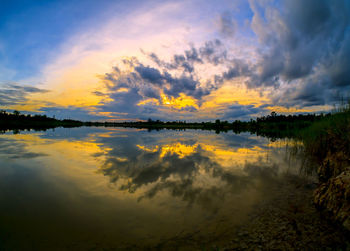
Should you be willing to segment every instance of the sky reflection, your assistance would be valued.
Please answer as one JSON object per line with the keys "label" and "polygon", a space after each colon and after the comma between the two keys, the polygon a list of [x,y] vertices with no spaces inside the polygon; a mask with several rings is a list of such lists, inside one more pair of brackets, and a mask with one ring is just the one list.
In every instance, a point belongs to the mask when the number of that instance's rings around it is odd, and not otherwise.
{"label": "sky reflection", "polygon": [[[233,225],[241,224],[255,203],[264,198],[264,184],[278,178],[281,172],[291,171],[284,155],[286,142],[276,142],[272,144],[266,139],[248,134],[235,135],[231,133],[217,135],[211,132],[193,131],[171,131],[149,132],[143,130],[108,128],[87,128],[67,129],[60,128],[40,133],[6,134],[0,136],[0,196],[2,225],[0,230],[7,238],[0,238],[4,246],[19,243],[26,245],[32,244],[38,249],[46,249],[52,246],[90,248],[97,242],[103,243],[103,247],[130,247],[137,244],[143,247],[157,245],[165,240],[190,234],[199,240],[211,237],[225,238]],[[190,245],[198,245],[194,242]]]}

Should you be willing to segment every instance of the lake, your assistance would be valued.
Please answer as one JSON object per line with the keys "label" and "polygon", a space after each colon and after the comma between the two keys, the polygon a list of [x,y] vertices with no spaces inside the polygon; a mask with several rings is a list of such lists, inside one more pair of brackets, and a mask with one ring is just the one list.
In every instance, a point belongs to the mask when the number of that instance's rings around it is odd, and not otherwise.
{"label": "lake", "polygon": [[22,249],[43,250],[64,249],[87,250],[116,248],[123,249],[182,247],[198,249],[222,245],[231,239],[235,229],[249,220],[249,215],[256,205],[270,196],[271,192],[266,186],[285,173],[300,174],[300,161],[291,156],[288,145],[297,143],[284,140],[273,141],[247,133],[235,134],[231,132],[216,134],[215,132],[194,130],[178,131],[170,130],[152,131],[122,128],[82,127],[69,129],[58,128],[45,131],[29,131],[16,134],[10,132],[0,135],[0,246],[12,250]]}

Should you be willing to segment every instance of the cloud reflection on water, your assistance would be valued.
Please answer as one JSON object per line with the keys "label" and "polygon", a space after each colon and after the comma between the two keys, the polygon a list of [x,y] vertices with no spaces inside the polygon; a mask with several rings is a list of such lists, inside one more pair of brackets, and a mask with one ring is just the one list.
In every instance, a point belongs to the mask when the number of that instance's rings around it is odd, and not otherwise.
{"label": "cloud reflection on water", "polygon": [[[242,223],[249,212],[259,200],[263,199],[269,192],[265,187],[270,182],[278,178],[278,174],[288,166],[284,160],[285,142],[270,142],[266,139],[247,134],[235,135],[230,133],[218,135],[212,132],[194,131],[171,131],[149,132],[142,130],[110,128],[94,128],[68,129],[59,128],[45,132],[0,135],[0,155],[7,157],[0,159],[0,180],[3,188],[0,193],[0,203],[6,205],[6,209],[0,209],[0,216],[9,219],[23,219],[15,225],[3,225],[0,229],[15,236],[7,240],[10,246],[20,239],[24,244],[33,239],[48,249],[52,245],[64,245],[73,241],[87,249],[99,241],[107,247],[114,247],[120,245],[132,245],[136,241],[140,247],[156,245],[162,239],[191,235],[199,240],[214,238],[222,238],[231,232],[232,226]],[[56,236],[55,229],[61,230],[72,222],[80,223],[65,235],[62,231]],[[21,224],[35,221],[37,226],[34,232],[31,226]],[[51,226],[49,231],[43,232],[49,221]],[[49,240],[46,244],[40,242],[43,236]],[[94,233],[93,229],[102,229],[99,234]],[[21,227],[23,234],[19,234],[17,227]],[[21,214],[18,204],[23,208]],[[84,239],[92,240],[85,243]],[[31,236],[29,240],[25,235]]]}
{"label": "cloud reflection on water", "polygon": [[152,199],[165,192],[171,196],[176,197],[190,204],[196,203],[206,207],[218,198],[223,201],[226,195],[237,194],[249,186],[254,186],[257,178],[277,175],[279,166],[275,163],[264,160],[271,151],[267,140],[253,136],[243,135],[225,135],[221,137],[217,135],[214,142],[211,134],[181,133],[177,135],[171,132],[164,132],[158,141],[153,139],[154,135],[145,135],[141,139],[132,134],[124,138],[104,138],[104,145],[110,148],[105,161],[99,170],[103,175],[108,176],[111,182],[116,185],[119,190],[131,193],[137,193],[139,201],[146,199]]}

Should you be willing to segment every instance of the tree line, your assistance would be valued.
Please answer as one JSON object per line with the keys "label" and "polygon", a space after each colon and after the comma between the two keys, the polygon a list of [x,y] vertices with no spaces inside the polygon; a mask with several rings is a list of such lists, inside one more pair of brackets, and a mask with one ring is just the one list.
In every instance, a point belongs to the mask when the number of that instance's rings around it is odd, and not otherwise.
{"label": "tree line", "polygon": [[119,127],[145,128],[149,130],[174,129],[175,130],[198,129],[205,130],[214,130],[218,133],[223,132],[234,131],[235,133],[248,132],[263,136],[267,136],[272,138],[289,137],[293,137],[296,131],[309,126],[316,121],[322,120],[327,117],[332,116],[331,113],[323,114],[301,114],[285,115],[274,112],[266,116],[262,116],[248,121],[244,121],[236,120],[232,122],[216,119],[215,121],[203,122],[170,121],[154,120],[150,118],[145,121],[106,122],[82,122],[77,120],[67,119],[61,120],[38,114],[33,115],[29,114],[22,114],[18,111],[8,112],[0,110],[0,129],[42,128],[52,128],[60,126],[65,127],[90,126]]}

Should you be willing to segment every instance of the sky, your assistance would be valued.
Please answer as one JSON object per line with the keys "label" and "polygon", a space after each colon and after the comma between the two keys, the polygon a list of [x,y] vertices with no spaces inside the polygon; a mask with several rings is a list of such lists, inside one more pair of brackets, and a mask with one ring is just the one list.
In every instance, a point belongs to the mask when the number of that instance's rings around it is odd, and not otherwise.
{"label": "sky", "polygon": [[345,99],[349,97],[350,81],[350,0],[275,0],[217,0],[151,1],[124,0],[59,0],[55,1],[33,0],[1,0],[0,15],[0,109],[20,111],[24,113],[38,113],[59,118],[68,118],[86,121],[122,121],[156,119],[165,120],[207,121],[218,119],[232,121],[237,119],[246,120],[275,112],[284,114],[328,111]]}

